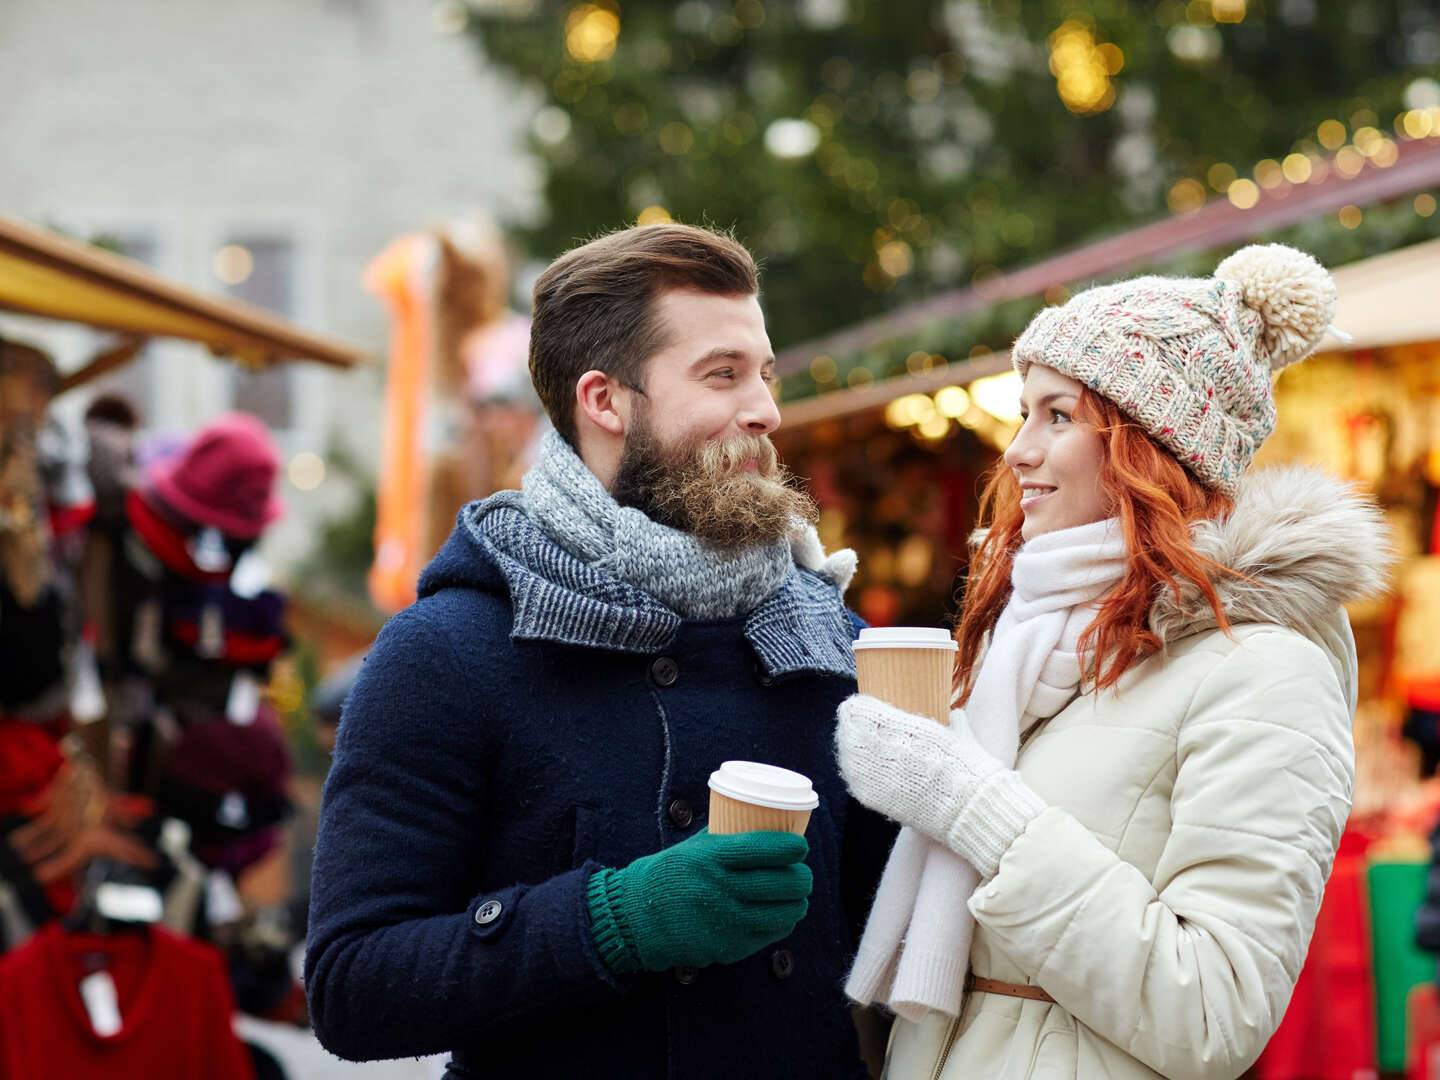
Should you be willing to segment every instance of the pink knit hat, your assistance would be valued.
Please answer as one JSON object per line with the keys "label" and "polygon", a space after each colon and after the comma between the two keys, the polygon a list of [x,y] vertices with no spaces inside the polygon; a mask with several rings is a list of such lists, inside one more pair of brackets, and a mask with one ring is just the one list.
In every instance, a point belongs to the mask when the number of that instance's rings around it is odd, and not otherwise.
{"label": "pink knit hat", "polygon": [[1164,446],[1202,482],[1232,496],[1261,443],[1272,433],[1276,420],[1271,381],[1276,372],[1310,354],[1326,332],[1335,310],[1336,288],[1332,277],[1312,256],[1281,244],[1244,247],[1223,261],[1212,278],[1141,277],[1087,290],[1063,305],[1041,311],[1018,338],[1011,354],[1015,368],[1023,375],[1032,363],[1048,367],[1074,378],[1115,404]]}
{"label": "pink knit hat", "polygon": [[266,526],[284,514],[284,503],[271,491],[278,468],[278,455],[266,426],[252,415],[238,412],[223,415],[201,429],[178,454],[154,463],[147,476],[148,486],[171,508],[200,525],[239,539],[256,539]]}

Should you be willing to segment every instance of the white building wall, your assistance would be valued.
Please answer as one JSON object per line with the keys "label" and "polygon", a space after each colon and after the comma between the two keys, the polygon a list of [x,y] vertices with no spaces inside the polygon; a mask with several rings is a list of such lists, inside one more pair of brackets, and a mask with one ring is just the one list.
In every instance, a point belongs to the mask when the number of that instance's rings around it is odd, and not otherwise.
{"label": "white building wall", "polygon": [[[156,269],[193,286],[223,292],[213,268],[215,250],[236,230],[284,235],[294,244],[293,320],[368,348],[377,361],[370,370],[340,374],[316,365],[294,365],[293,428],[277,434],[286,455],[339,445],[373,471],[380,450],[381,368],[388,332],[383,309],[361,286],[364,266],[395,236],[478,206],[506,221],[526,219],[539,209],[539,173],[523,152],[523,134],[537,102],[485,61],[469,36],[437,32],[429,0],[3,0],[0,4],[0,212],[83,235],[142,234],[153,242]],[[186,432],[230,406],[229,369],[194,345],[157,342],[145,408],[150,431]],[[354,493],[332,478],[312,493],[281,486],[293,511],[266,542],[267,554],[282,571],[307,550],[315,521],[342,508]],[[0,317],[0,331],[48,347],[66,371],[87,360],[96,339],[88,330]],[[89,398],[83,389],[64,408],[78,414]]]}

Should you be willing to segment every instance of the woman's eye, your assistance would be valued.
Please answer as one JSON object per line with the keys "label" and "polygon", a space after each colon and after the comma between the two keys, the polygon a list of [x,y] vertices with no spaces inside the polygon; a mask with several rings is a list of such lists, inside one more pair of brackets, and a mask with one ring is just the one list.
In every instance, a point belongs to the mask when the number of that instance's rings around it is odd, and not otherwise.
{"label": "woman's eye", "polygon": [[1057,410],[1052,410],[1052,417],[1055,422],[1071,422],[1071,416],[1067,413]]}
{"label": "woman's eye", "polygon": [[776,373],[770,370],[766,370],[761,373],[761,380],[766,383],[773,383],[777,381]]}

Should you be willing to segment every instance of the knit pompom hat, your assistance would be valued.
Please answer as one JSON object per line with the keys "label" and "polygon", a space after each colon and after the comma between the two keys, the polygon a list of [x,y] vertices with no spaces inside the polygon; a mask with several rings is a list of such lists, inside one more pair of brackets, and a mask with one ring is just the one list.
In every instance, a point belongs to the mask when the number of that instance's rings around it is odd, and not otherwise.
{"label": "knit pompom hat", "polygon": [[1078,380],[1112,402],[1170,450],[1200,481],[1231,496],[1261,443],[1272,433],[1276,418],[1271,379],[1280,369],[1309,355],[1326,332],[1335,312],[1336,290],[1332,277],[1312,256],[1281,244],[1247,246],[1223,260],[1211,278],[1141,277],[1087,290],[1063,305],[1042,310],[1018,338],[1012,353],[1013,365],[1023,376],[1032,363],[1050,367]]}

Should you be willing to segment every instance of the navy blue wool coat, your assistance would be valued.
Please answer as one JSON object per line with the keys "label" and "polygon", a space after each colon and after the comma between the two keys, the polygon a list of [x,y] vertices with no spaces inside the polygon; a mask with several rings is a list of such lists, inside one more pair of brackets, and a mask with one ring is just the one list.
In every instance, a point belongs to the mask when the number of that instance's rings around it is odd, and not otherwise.
{"label": "navy blue wool coat", "polygon": [[[367,1060],[453,1051],[450,1077],[723,1078],[758,1076],[836,1080],[866,1077],[841,985],[893,835],[892,826],[849,800],[834,760],[832,737],[835,705],[855,689],[850,643],[857,626],[829,581],[797,568],[776,595],[745,617],[715,622],[685,622],[652,598],[568,556],[517,510],[472,506],[422,579],[419,600],[386,623],[344,708],[333,767],[325,787],[313,873],[306,981],[314,1027],[323,1044],[342,1057]],[[599,866],[619,866],[689,837],[706,825],[707,776],[725,759],[761,759],[811,776],[821,800],[807,832],[815,884],[808,912],[790,936],[733,965],[615,977],[604,968],[592,939],[585,896],[587,879]]]}

